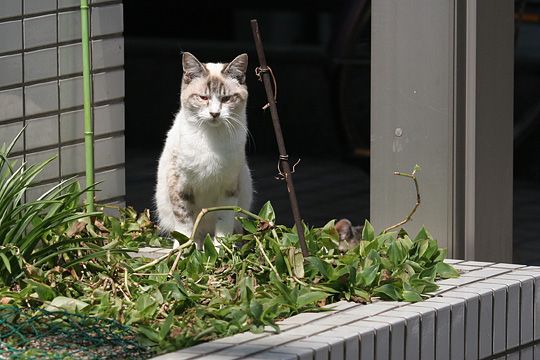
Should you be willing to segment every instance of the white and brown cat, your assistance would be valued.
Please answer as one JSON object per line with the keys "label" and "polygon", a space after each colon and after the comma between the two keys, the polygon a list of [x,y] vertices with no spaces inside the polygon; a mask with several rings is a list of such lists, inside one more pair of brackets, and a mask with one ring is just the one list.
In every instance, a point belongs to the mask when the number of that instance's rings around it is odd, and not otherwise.
{"label": "white and brown cat", "polygon": [[[168,133],[164,148],[159,161],[155,199],[160,229],[165,232],[177,231],[186,235],[191,235],[195,218],[202,209],[216,206],[235,205],[249,210],[252,200],[252,180],[246,160],[245,149],[247,134],[246,105],[248,94],[245,78],[248,60],[247,54],[241,54],[229,63],[202,63],[190,53],[184,51],[182,60],[184,72],[181,85],[180,108]],[[206,233],[218,238],[235,231],[234,214],[231,210],[207,213],[199,227],[195,238],[199,246]]]}

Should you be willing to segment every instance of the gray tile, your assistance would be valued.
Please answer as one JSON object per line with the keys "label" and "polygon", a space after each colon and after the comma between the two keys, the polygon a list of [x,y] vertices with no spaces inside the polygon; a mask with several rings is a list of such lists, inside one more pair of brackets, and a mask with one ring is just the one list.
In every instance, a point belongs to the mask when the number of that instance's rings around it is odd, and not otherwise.
{"label": "gray tile", "polygon": [[248,344],[256,345],[260,345],[277,346],[286,344],[300,339],[304,336],[296,335],[288,335],[286,332],[278,334],[269,336],[253,340]]}
{"label": "gray tile", "polygon": [[77,173],[81,173],[85,171],[85,167],[84,158],[85,160],[84,144],[80,143],[81,144],[77,144],[66,146],[62,146],[61,150],[62,158],[61,170],[62,176],[70,176]]}
{"label": "gray tile", "polygon": [[313,355],[313,351],[306,349],[299,349],[302,353],[301,355],[297,355],[293,350],[286,351],[289,349],[281,347],[281,352],[277,351],[268,351],[256,354],[249,356],[249,359],[257,359],[266,360],[264,359],[273,360],[288,360],[307,359],[311,360]]}
{"label": "gray tile", "polygon": [[526,265],[515,264],[503,263],[497,263],[492,265],[489,267],[499,268],[512,269],[512,270],[526,267]]}
{"label": "gray tile", "polygon": [[470,285],[470,288],[476,288],[491,289],[493,294],[493,354],[506,350],[506,308],[507,304],[506,297],[506,286],[497,284],[491,284],[484,281]]}
{"label": "gray tile", "polygon": [[56,81],[51,82],[42,83],[26,87],[25,90],[25,97],[26,115],[33,115],[56,110],[58,109],[58,90]]}
{"label": "gray tile", "polygon": [[464,260],[456,259],[444,259],[444,262],[448,264],[456,264],[464,262]]}
{"label": "gray tile", "polygon": [[78,73],[82,73],[82,47],[81,43],[73,43],[75,44],[64,45],[59,47],[59,75],[69,75]]}
{"label": "gray tile", "polygon": [[[235,344],[234,345],[243,343],[249,341],[264,337],[270,335],[267,333],[257,333],[257,334],[250,332],[245,332],[243,333],[235,334],[235,335],[215,340],[211,343]],[[154,248],[154,252],[155,251],[162,250],[158,248]],[[159,255],[161,256],[161,252]]]}
{"label": "gray tile", "polygon": [[14,54],[0,57],[0,86],[7,86],[22,83],[22,54]]}
{"label": "gray tile", "polygon": [[331,316],[322,318],[313,323],[316,325],[321,325],[336,326],[345,325],[350,323],[361,319],[366,317],[366,315],[359,313],[352,313],[342,314],[338,313]]}
{"label": "gray tile", "polygon": [[[360,350],[362,355],[361,359],[371,359],[375,357],[364,357],[364,353],[376,355],[376,360],[390,360],[390,327],[388,324],[380,322],[370,322],[365,320],[361,320],[347,326],[347,328],[352,328],[360,335]],[[370,347],[374,341],[374,348]]]}
{"label": "gray tile", "polygon": [[103,200],[126,195],[125,184],[125,168],[119,168],[117,169],[109,170],[104,172],[100,172],[96,173],[95,178],[95,182],[100,182],[96,187],[96,197],[97,201]]}
{"label": "gray tile", "polygon": [[507,303],[506,308],[507,312],[506,317],[506,331],[507,335],[506,344],[507,349],[519,346],[520,342],[520,282],[517,280],[494,278],[490,278],[485,281],[491,283],[501,284],[506,286]]}
{"label": "gray tile", "polygon": [[465,353],[464,359],[469,360],[476,359],[478,356],[478,347],[479,325],[479,314],[480,298],[478,294],[463,292],[458,290],[448,292],[442,295],[444,297],[459,299],[465,303],[465,329],[464,333],[465,343]]}
{"label": "gray tile", "polygon": [[420,333],[420,350],[419,352],[421,360],[430,360],[435,358],[436,319],[436,311],[432,309],[417,307],[409,307],[405,306],[396,310],[397,313],[403,311],[408,313],[413,312],[419,315],[421,320]]}
{"label": "gray tile", "polygon": [[[354,325],[349,325],[343,326],[337,329],[340,332],[356,337],[356,341],[359,345],[359,354],[355,359],[374,359],[375,355],[375,329],[361,326],[355,323]],[[346,356],[348,351],[346,347]]]}
{"label": "gray tile", "polygon": [[17,21],[12,21],[0,23],[0,53],[11,51],[21,50],[23,46],[22,39],[22,20],[15,20]]}
{"label": "gray tile", "polygon": [[479,315],[478,322],[479,334],[483,334],[479,338],[478,351],[480,359],[492,355],[493,329],[493,292],[489,289],[479,288],[475,288],[468,286],[458,290],[461,292],[474,294],[479,297]]}
{"label": "gray tile", "polygon": [[345,342],[343,338],[330,336],[315,335],[302,340],[307,343],[311,342],[320,343],[326,343],[329,348],[329,355],[328,360],[345,360]]}
{"label": "gray tile", "polygon": [[26,121],[27,127],[25,131],[26,135],[26,149],[28,150],[58,144],[58,116],[56,115],[28,120]]}
{"label": "gray tile", "polygon": [[401,318],[405,320],[405,328],[406,332],[405,337],[405,359],[410,360],[418,360],[420,352],[420,315],[416,312],[409,311],[405,311],[401,309],[393,310],[380,314],[381,317],[388,317]]}
{"label": "gray tile", "polygon": [[317,336],[322,338],[327,337],[333,337],[337,338],[342,339],[344,346],[344,359],[351,360],[356,360],[360,358],[360,340],[359,336],[355,332],[351,332],[348,328],[344,327],[339,327],[322,333]]}
{"label": "gray tile", "polygon": [[[101,106],[94,108],[94,131],[95,135],[103,135],[118,132],[124,130],[124,103],[117,103],[115,104]],[[60,114],[61,130],[61,139],[63,142],[83,139],[84,135],[84,114],[83,110],[77,110]]]}
{"label": "gray tile", "polygon": [[58,0],[58,8],[61,9],[72,7],[79,7],[80,5],[80,0]]}
{"label": "gray tile", "polygon": [[124,83],[124,70],[118,70],[116,71],[108,72],[96,74],[94,76],[93,86],[94,96],[94,101],[97,102],[113,99],[121,98],[125,96]]}
{"label": "gray tile", "polygon": [[[23,126],[22,120],[19,122],[4,124],[0,124],[0,147],[4,144],[9,145],[17,135],[22,130]],[[22,134],[14,145],[12,152],[17,152],[23,150],[23,137]]]}
{"label": "gray tile", "polygon": [[41,50],[25,53],[25,81],[33,81],[57,76],[57,52],[56,48],[50,48]]}
{"label": "gray tile", "polygon": [[445,279],[437,282],[438,285],[446,285],[461,286],[475,282],[482,280],[482,278],[478,278],[474,277],[473,273],[468,277],[464,277]]}
{"label": "gray tile", "polygon": [[436,297],[426,300],[426,302],[437,302],[451,305],[451,316],[450,339],[450,359],[455,360],[464,359],[465,353],[464,335],[465,331],[465,307],[464,303],[461,299],[457,299],[446,297]]}
{"label": "gray tile", "polygon": [[374,316],[361,321],[374,322],[386,324],[390,325],[390,349],[391,359],[394,360],[405,359],[404,354],[405,356],[405,320],[401,318],[391,317],[387,317],[379,315]]}
{"label": "gray tile", "polygon": [[533,296],[534,292],[534,277],[527,275],[519,275],[515,273],[511,273],[497,277],[503,279],[511,279],[520,281],[520,299],[521,303],[520,308],[520,343],[525,344],[533,341],[534,333],[534,325],[533,321],[534,317],[534,300]]}
{"label": "gray tile", "polygon": [[323,342],[307,341],[303,340],[299,340],[283,346],[285,348],[298,349],[303,352],[307,350],[312,352],[313,356],[311,359],[318,360],[329,360],[329,348],[327,343]]}
{"label": "gray tile", "polygon": [[305,324],[305,325],[300,326],[284,332],[286,334],[304,336],[309,336],[317,334],[328,330],[332,328],[332,326],[330,325]]}
{"label": "gray tile", "polygon": [[123,136],[119,137],[116,137],[100,139],[95,141],[95,167],[98,169],[103,167],[121,164],[125,162],[125,140]]}
{"label": "gray tile", "polygon": [[485,267],[490,266],[496,264],[492,262],[474,261],[465,261],[461,263],[461,265],[478,266]]}
{"label": "gray tile", "polygon": [[522,269],[518,269],[510,274],[528,275],[534,277],[534,314],[533,318],[534,328],[534,340],[540,340],[540,272],[536,271],[535,269],[531,270],[526,268]]}
{"label": "gray tile", "polygon": [[125,108],[124,103],[114,103],[116,104],[105,105],[94,108],[94,112],[95,130],[96,135],[100,135],[107,134],[124,130],[125,118]]}
{"label": "gray tile", "polygon": [[438,283],[437,281],[438,288],[437,290],[430,292],[426,293],[426,295],[432,296],[436,296],[451,290],[455,289],[458,286],[454,285],[448,285],[440,284],[440,280]]}
{"label": "gray tile", "polygon": [[342,314],[347,315],[351,314],[354,315],[362,315],[366,317],[369,316],[378,314],[393,309],[398,308],[398,306],[391,304],[384,304],[384,302],[380,302],[378,303],[374,303],[362,305],[345,310]]}
{"label": "gray tile", "polygon": [[11,17],[20,16],[22,13],[22,0],[4,0],[0,1],[0,19],[8,18]]}
{"label": "gray tile", "polygon": [[98,40],[92,41],[92,65],[93,69],[100,69],[124,65],[124,39],[121,37],[109,39]]}
{"label": "gray tile", "polygon": [[534,358],[534,349],[531,345],[531,347],[520,350],[520,354],[519,352],[520,358],[518,359],[523,360],[533,360]]}
{"label": "gray tile", "polygon": [[58,40],[61,42],[76,40],[81,40],[81,30],[80,15],[80,11],[73,11],[63,12],[58,14]]}
{"label": "gray tile", "polygon": [[23,92],[22,88],[17,88],[8,90],[0,91],[0,121],[11,119],[21,118],[23,115]]}
{"label": "gray tile", "polygon": [[29,48],[47,45],[56,43],[56,14],[47,15],[24,19],[24,34],[25,48]]}
{"label": "gray tile", "polygon": [[123,32],[123,8],[121,3],[116,5],[107,6],[101,7],[97,7],[92,9],[91,16],[92,25],[91,30],[92,37],[103,35]]}
{"label": "gray tile", "polygon": [[234,358],[238,358],[245,357],[261,352],[270,348],[272,346],[266,345],[258,345],[250,343],[242,343],[244,344],[239,344],[217,352],[213,353],[212,356],[234,356]]}
{"label": "gray tile", "polygon": [[53,182],[37,186],[31,187],[26,191],[26,197],[27,201],[34,201],[58,184],[57,180]]}
{"label": "gray tile", "polygon": [[353,308],[358,307],[360,304],[343,300],[325,306],[325,309],[329,309],[337,311],[342,311]]}
{"label": "gray tile", "polygon": [[56,11],[56,0],[25,0],[24,3],[24,15],[44,12]]}
{"label": "gray tile", "polygon": [[468,273],[462,274],[463,277],[473,277],[486,279],[489,278],[506,273],[510,273],[511,269],[502,268],[498,268],[488,267],[489,268],[484,268],[479,270]]}
{"label": "gray tile", "polygon": [[253,358],[258,358],[262,359],[266,356],[278,356],[276,357],[272,357],[272,359],[288,359],[284,355],[290,355],[294,356],[290,359],[307,360],[312,360],[315,355],[313,349],[300,348],[296,347],[279,346],[270,350],[270,351],[255,355]]}
{"label": "gray tile", "polygon": [[288,318],[283,320],[278,323],[278,325],[285,324],[295,324],[302,325],[316,320],[325,317],[329,316],[334,313],[332,312],[323,312],[311,313],[307,312],[309,313],[301,313]]}
{"label": "gray tile", "polygon": [[425,301],[424,302],[412,304],[406,309],[411,309],[412,312],[416,308],[422,311],[430,310],[436,313],[435,343],[436,355],[435,359],[440,360],[448,360],[450,357],[450,338],[451,306],[448,304],[433,302],[429,303]]}
{"label": "gray tile", "polygon": [[482,267],[470,266],[458,264],[454,264],[453,267],[461,273],[467,272],[471,272],[477,270],[483,269]]}
{"label": "gray tile", "polygon": [[60,103],[61,109],[65,109],[74,107],[79,106],[83,104],[83,77],[75,77],[77,78],[72,78],[60,80],[59,84],[60,88]]}
{"label": "gray tile", "polygon": [[53,149],[35,153],[27,154],[26,156],[26,160],[29,165],[41,163],[55,156],[56,156],[43,170],[40,174],[36,176],[35,180],[36,182],[41,181],[49,180],[58,178],[59,174],[59,170],[58,149]]}

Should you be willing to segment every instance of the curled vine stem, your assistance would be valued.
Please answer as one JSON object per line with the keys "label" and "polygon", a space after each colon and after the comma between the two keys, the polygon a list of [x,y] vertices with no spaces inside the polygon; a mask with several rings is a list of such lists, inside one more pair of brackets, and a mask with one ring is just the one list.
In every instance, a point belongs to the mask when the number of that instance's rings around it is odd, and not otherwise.
{"label": "curled vine stem", "polygon": [[384,230],[383,233],[387,233],[389,231],[400,227],[409,222],[421,203],[421,199],[419,189],[419,187],[416,176],[416,172],[420,170],[420,166],[416,165],[411,173],[394,172],[394,175],[400,176],[407,177],[413,180],[415,186],[416,194],[416,202],[410,213],[401,221],[396,224],[389,227]]}

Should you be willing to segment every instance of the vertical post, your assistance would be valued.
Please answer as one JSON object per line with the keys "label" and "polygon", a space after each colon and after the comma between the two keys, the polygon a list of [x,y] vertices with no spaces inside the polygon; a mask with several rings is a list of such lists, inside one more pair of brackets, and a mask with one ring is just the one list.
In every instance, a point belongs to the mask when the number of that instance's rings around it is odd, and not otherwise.
{"label": "vertical post", "polygon": [[[89,27],[88,4],[88,0],[81,0],[80,6],[81,22],[82,48],[83,76],[83,93],[84,115],[84,129],[85,151],[86,187],[90,186],[94,184],[94,160],[93,137],[92,114],[91,85],[89,38]],[[94,191],[93,187],[87,190],[87,210],[90,212],[94,211]]]}
{"label": "vertical post", "polygon": [[393,171],[410,171],[416,162],[423,167],[418,179],[423,202],[406,230],[415,231],[422,225],[426,225],[442,247],[447,247],[451,257],[508,262],[511,258],[512,232],[512,180],[513,0],[382,0],[372,2],[371,139],[371,218],[377,227],[383,228],[403,217],[414,201],[414,191],[392,176]]}
{"label": "vertical post", "polygon": [[304,231],[299,208],[294,186],[292,175],[289,164],[287,151],[286,150],[274,96],[274,91],[272,88],[272,81],[270,77],[269,69],[267,65],[257,20],[252,19],[251,25],[260,65],[260,70],[262,79],[266,92],[276,138],[280,155],[279,162],[281,168],[286,182],[292,211],[296,227],[303,256],[306,257],[310,255],[304,237]]}
{"label": "vertical post", "polygon": [[514,0],[468,0],[466,22],[467,33],[466,48],[466,92],[465,113],[466,119],[465,154],[465,208],[464,215],[465,259],[502,261],[511,262],[512,256],[513,126],[513,61],[514,39]]}

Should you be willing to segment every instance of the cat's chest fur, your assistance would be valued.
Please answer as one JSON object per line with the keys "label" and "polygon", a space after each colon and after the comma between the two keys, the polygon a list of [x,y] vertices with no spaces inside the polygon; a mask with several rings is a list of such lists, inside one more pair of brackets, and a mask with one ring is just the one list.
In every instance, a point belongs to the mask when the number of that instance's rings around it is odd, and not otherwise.
{"label": "cat's chest fur", "polygon": [[245,162],[245,156],[242,142],[239,143],[226,140],[225,141],[217,139],[221,134],[214,134],[215,138],[212,136],[198,137],[190,135],[181,135],[171,134],[177,136],[179,141],[171,147],[171,151],[175,154],[172,158],[171,166],[175,167],[178,171],[184,173],[186,180],[195,190],[208,191],[217,191],[224,187],[230,186],[238,180],[238,174],[242,166]]}

